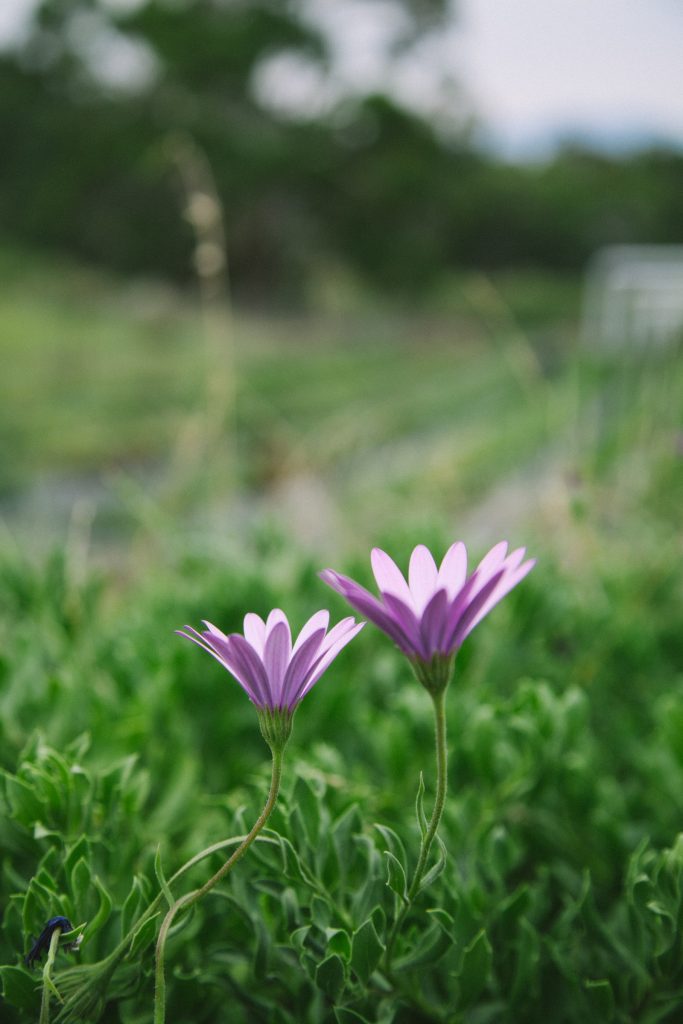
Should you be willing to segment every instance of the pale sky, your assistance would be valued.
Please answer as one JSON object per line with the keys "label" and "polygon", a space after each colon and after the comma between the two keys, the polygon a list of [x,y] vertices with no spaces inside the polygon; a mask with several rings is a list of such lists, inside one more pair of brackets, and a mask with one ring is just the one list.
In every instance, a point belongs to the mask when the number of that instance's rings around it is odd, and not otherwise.
{"label": "pale sky", "polygon": [[[391,71],[394,90],[404,101],[425,109],[438,106],[439,84],[451,77],[459,86],[495,147],[511,155],[540,150],[551,139],[569,132],[579,132],[617,143],[634,135],[665,138],[683,147],[683,0],[456,0],[452,27],[424,42],[418,60],[404,61]],[[361,87],[381,86],[389,70],[381,57],[382,43],[400,31],[400,23],[387,0],[307,0],[310,17],[330,27],[337,42],[337,73],[347,83]]]}
{"label": "pale sky", "polygon": [[[308,19],[326,29],[333,39],[334,58],[331,76],[322,77],[318,68],[290,55],[276,58],[265,67],[256,82],[257,91],[277,108],[319,110],[343,92],[387,88],[404,103],[456,122],[474,112],[482,139],[506,156],[542,155],[558,138],[580,135],[615,146],[641,140],[667,140],[683,148],[683,0],[456,0],[452,26],[423,41],[419,50],[391,63],[386,57],[386,45],[401,34],[402,20],[389,0],[303,0]],[[35,0],[0,0],[0,44],[18,34]],[[112,54],[111,66],[134,76],[137,56],[122,49],[118,62]],[[134,6],[137,0],[109,0],[112,6]],[[101,55],[97,59],[101,68],[107,66]]]}
{"label": "pale sky", "polygon": [[505,147],[516,149],[569,128],[617,139],[635,132],[670,138],[683,147],[683,3],[679,0],[461,0],[460,32],[453,33],[453,60],[462,55],[462,78],[481,117]]}

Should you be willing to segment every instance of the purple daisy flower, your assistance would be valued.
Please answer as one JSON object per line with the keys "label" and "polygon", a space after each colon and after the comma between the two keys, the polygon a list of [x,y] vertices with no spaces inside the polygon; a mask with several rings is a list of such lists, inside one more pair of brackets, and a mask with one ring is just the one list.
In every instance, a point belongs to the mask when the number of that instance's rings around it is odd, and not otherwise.
{"label": "purple daisy flower", "polygon": [[200,632],[189,626],[175,632],[197,644],[207,651],[227,669],[242,687],[259,712],[262,728],[265,719],[290,722],[296,708],[338,654],[362,628],[365,623],[357,623],[353,617],[345,618],[328,632],[329,612],[323,610],[314,614],[303,627],[293,646],[289,623],[283,611],[276,609],[270,613],[266,622],[253,612],[244,617],[244,635],[235,633],[227,635],[209,622],[204,622],[206,629]]}
{"label": "purple daisy flower", "polygon": [[378,547],[372,550],[371,561],[381,600],[354,581],[330,569],[321,572],[321,578],[345,598],[353,608],[383,630],[410,659],[421,682],[431,691],[444,689],[448,681],[453,657],[467,636],[488,613],[534,566],[535,559],[524,561],[525,549],[521,548],[507,554],[508,544],[502,542],[493,547],[468,577],[467,570],[467,554],[463,542],[457,542],[450,546],[438,569],[429,549],[419,544],[411,555],[407,581],[393,560]]}

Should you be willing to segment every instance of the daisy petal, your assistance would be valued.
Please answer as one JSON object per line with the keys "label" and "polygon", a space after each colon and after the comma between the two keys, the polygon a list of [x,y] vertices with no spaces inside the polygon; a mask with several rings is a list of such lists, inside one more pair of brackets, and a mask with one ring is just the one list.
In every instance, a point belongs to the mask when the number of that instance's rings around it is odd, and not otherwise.
{"label": "daisy petal", "polygon": [[490,597],[504,575],[503,569],[496,573],[480,589],[475,591],[470,601],[457,624],[449,645],[452,650],[457,650],[473,626],[473,622]]}
{"label": "daisy petal", "polygon": [[177,634],[191,640],[206,651],[226,669],[230,672],[249,697],[255,704],[259,703],[257,696],[249,682],[235,665],[233,660],[229,656],[229,638],[225,639],[226,647],[221,653],[213,646],[216,637],[211,638],[211,642],[207,642],[204,637],[191,627],[187,626],[188,633],[178,630]]}
{"label": "daisy petal", "polygon": [[[244,620],[244,635],[234,633],[227,636],[209,622],[205,623],[207,630],[201,633],[189,626],[177,632],[209,653],[233,675],[260,711],[277,711],[286,715],[279,727],[270,729],[280,718],[261,718],[263,735],[274,752],[278,744],[284,744],[289,734],[287,714],[292,714],[300,700],[338,653],[363,626],[349,616],[327,633],[329,613],[323,610],[313,615],[304,626],[298,636],[296,646],[292,649],[290,625],[283,611],[276,609],[270,613],[266,622],[254,613],[248,613]],[[356,586],[352,581],[344,579],[329,571],[330,584],[343,592]],[[384,616],[389,617],[378,601],[372,599]],[[263,726],[265,721],[270,722],[266,730]]]}
{"label": "daisy petal", "polygon": [[378,588],[381,593],[392,593],[407,604],[412,604],[410,590],[403,575],[393,560],[385,552],[378,548],[373,548],[371,555],[371,564]]}
{"label": "daisy petal", "polygon": [[504,564],[507,572],[508,571],[516,569],[522,561],[527,550],[523,547],[510,553],[505,560]]}
{"label": "daisy petal", "polygon": [[282,690],[282,686],[288,663],[290,659],[291,645],[291,638],[288,623],[280,621],[276,622],[267,635],[264,650],[263,663],[269,683],[270,694],[275,705],[279,707]]}
{"label": "daisy petal", "polygon": [[405,635],[386,608],[381,602],[363,587],[347,577],[328,569],[320,573],[321,579],[342,595],[355,610],[369,619],[390,637],[404,653],[411,654],[411,646]]}
{"label": "daisy petal", "polygon": [[244,618],[244,636],[254,649],[261,658],[264,652],[266,629],[265,623],[261,617],[255,613],[247,613]]}
{"label": "daisy petal", "polygon": [[429,654],[423,643],[420,628],[420,621],[413,609],[388,592],[384,597],[386,608],[390,613],[393,620],[407,640],[407,648],[399,644],[409,655],[424,658],[429,658]]}
{"label": "daisy petal", "polygon": [[472,575],[479,581],[476,590],[480,590],[492,575],[497,572],[504,562],[508,546],[507,542],[502,541],[491,549],[483,558]]}
{"label": "daisy petal", "polygon": [[292,654],[296,653],[303,643],[312,633],[316,632],[320,629],[327,630],[329,623],[329,612],[325,610],[321,610],[313,615],[304,625],[301,630],[293,647]]}
{"label": "daisy petal", "polygon": [[287,668],[285,675],[280,698],[280,706],[292,708],[294,701],[294,694],[298,692],[304,682],[311,666],[319,656],[321,648],[325,635],[325,629],[321,628],[310,634],[298,648],[293,655]]}
{"label": "daisy petal", "polygon": [[451,602],[464,584],[467,573],[467,551],[463,542],[455,542],[447,551],[441,563],[438,574],[437,586],[445,588]]}
{"label": "daisy petal", "polygon": [[289,700],[299,701],[308,693],[339,653],[366,624],[362,622],[357,624],[354,628],[338,639],[334,645],[324,652],[309,670],[307,676],[296,693]]}
{"label": "daisy petal", "polygon": [[277,608],[271,611],[266,621],[265,633],[266,641],[270,633],[278,624],[282,624],[286,627],[286,631],[289,639],[290,652],[291,650],[291,634],[288,620],[284,612],[281,609]]}
{"label": "daisy petal", "polygon": [[242,679],[249,683],[257,698],[257,704],[262,707],[273,706],[272,695],[269,684],[263,664],[249,643],[240,634],[231,634],[230,639],[230,651],[233,662],[239,672]]}
{"label": "daisy petal", "polygon": [[339,622],[336,626],[331,629],[327,634],[321,644],[321,654],[328,649],[343,635],[356,625],[356,620],[352,617],[347,617]]}
{"label": "daisy petal", "polygon": [[427,548],[423,545],[418,545],[414,550],[411,556],[409,568],[409,583],[415,609],[418,614],[422,612],[435,592],[438,573],[433,557]]}
{"label": "daisy petal", "polygon": [[481,607],[468,626],[463,635],[463,640],[487,614],[529,573],[536,563],[536,559],[529,559],[518,568],[506,573]]}
{"label": "daisy petal", "polygon": [[206,620],[203,620],[204,624],[207,628],[207,631],[211,634],[223,640],[227,640],[227,635],[210,622]]}
{"label": "daisy petal", "polygon": [[438,653],[443,653],[443,640],[446,630],[448,619],[449,603],[448,596],[445,590],[441,588],[432,598],[425,609],[420,622],[420,633],[424,649],[431,655]]}
{"label": "daisy petal", "polygon": [[321,654],[325,637],[325,630],[316,630],[307,637],[293,656],[286,673],[281,700],[281,708],[293,708],[296,701],[296,695],[304,684],[311,667]]}

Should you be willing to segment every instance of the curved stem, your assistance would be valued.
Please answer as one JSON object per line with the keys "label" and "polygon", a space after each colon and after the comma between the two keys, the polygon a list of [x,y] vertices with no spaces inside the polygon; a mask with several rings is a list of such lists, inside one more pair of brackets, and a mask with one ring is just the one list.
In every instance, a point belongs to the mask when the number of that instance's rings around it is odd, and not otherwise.
{"label": "curved stem", "polygon": [[51,934],[49,947],[45,965],[43,969],[43,978],[39,1024],[49,1024],[50,1013],[49,1011],[50,995],[55,994],[61,999],[52,981],[51,974],[56,957],[62,931],[58,926]]}
{"label": "curved stem", "polygon": [[385,965],[387,974],[391,977],[393,949],[397,935],[418,893],[427,865],[430,851],[437,833],[442,816],[447,792],[447,738],[445,704],[445,689],[431,694],[434,706],[436,759],[436,790],[434,806],[427,828],[422,837],[418,861],[404,904],[395,921],[388,938],[385,955]]}
{"label": "curved stem", "polygon": [[281,782],[283,753],[281,749],[273,749],[272,772],[269,794],[261,814],[248,834],[229,858],[207,882],[199,888],[178,899],[169,909],[160,928],[156,950],[154,1024],[165,1024],[165,1012],[166,994],[164,962],[165,943],[174,918],[179,911],[191,907],[200,900],[225,877],[235,864],[246,852],[266,823],[276,803]]}

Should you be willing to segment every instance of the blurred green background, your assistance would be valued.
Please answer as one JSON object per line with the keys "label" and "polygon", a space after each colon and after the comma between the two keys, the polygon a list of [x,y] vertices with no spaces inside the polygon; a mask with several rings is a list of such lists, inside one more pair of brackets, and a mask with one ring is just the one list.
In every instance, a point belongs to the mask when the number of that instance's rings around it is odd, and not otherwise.
{"label": "blurred green background", "polygon": [[[365,90],[335,80],[335,53],[351,29],[340,10],[333,32],[326,4],[152,0],[43,0],[26,4],[0,56],[0,270],[0,327],[4,370],[0,383],[0,505],[8,528],[36,544],[63,536],[74,511],[105,547],[162,518],[181,529],[242,533],[256,520],[274,520],[308,546],[329,550],[365,545],[381,531],[438,517],[455,533],[493,541],[501,530],[528,541],[552,517],[614,430],[639,433],[654,414],[644,391],[601,407],[606,375],[619,395],[640,372],[579,341],[583,272],[596,250],[607,245],[672,243],[683,238],[682,150],[644,136],[626,149],[580,135],[512,162],[483,142],[474,105],[463,107],[467,81],[448,85],[430,112],[391,84],[395,64],[425,75],[424,49],[459,21],[459,8],[437,0],[401,0],[374,7],[374,19],[399,26],[384,39],[386,76]],[[302,68],[320,84],[296,104],[286,103],[287,74],[269,83],[282,62],[295,84]],[[369,18],[374,5],[350,4],[347,18]],[[660,417],[671,427],[677,395],[672,395]]]}
{"label": "blurred green background", "polygon": [[[459,10],[439,0],[400,0],[373,8],[375,17],[399,28],[386,36],[384,92],[335,85],[335,49],[351,30],[326,28],[325,4],[264,2],[43,0],[28,4],[0,56],[0,268],[0,322],[4,368],[0,386],[0,503],[10,530],[51,541],[63,535],[74,509],[107,544],[161,514],[184,527],[240,532],[256,519],[273,517],[305,543],[329,549],[369,542],[383,529],[436,516],[483,541],[515,529],[525,541],[552,489],[551,509],[612,429],[623,430],[625,406],[604,423],[595,389],[605,384],[600,354],[580,373],[583,272],[596,250],[609,244],[671,244],[683,238],[683,154],[645,138],[625,153],[578,138],[553,146],[545,158],[507,161],[482,144],[474,108],[461,115],[466,82],[432,114],[404,100],[390,69],[424,70],[421,49],[458,22]],[[266,83],[283,60],[317,75],[328,100],[288,103]],[[650,415],[637,404],[625,417],[639,423]],[[350,4],[350,17],[370,16]]]}

